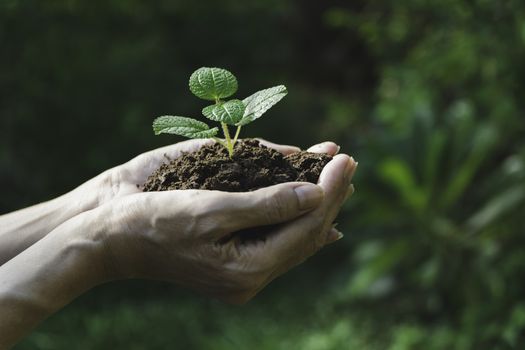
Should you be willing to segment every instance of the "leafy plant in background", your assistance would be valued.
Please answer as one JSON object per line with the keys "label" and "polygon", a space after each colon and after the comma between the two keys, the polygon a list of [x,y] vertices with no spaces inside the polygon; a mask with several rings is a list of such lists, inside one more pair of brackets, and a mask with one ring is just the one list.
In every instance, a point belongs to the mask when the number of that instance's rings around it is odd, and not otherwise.
{"label": "leafy plant in background", "polygon": [[[492,121],[481,121],[458,102],[440,118],[430,115],[415,116],[407,126],[408,133],[402,136],[377,133],[360,156],[374,165],[360,191],[361,195],[351,205],[355,230],[366,234],[352,242],[355,251],[349,258],[355,268],[352,273],[342,272],[341,277],[346,281],[336,294],[334,308],[341,310],[346,305],[354,316],[362,312],[361,317],[372,321],[394,338],[384,337],[383,342],[399,342],[400,349],[425,348],[431,349],[452,348],[462,349],[483,348],[498,348],[486,345],[500,343],[516,346],[525,340],[521,331],[525,325],[525,307],[522,281],[508,277],[524,273],[523,245],[525,241],[520,233],[525,222],[520,214],[525,203],[525,150],[523,146],[502,159],[499,164],[492,161],[506,152],[505,132]],[[404,313],[410,315],[404,322],[398,318]],[[383,315],[386,306],[393,318]],[[381,322],[376,320],[382,314]]]}
{"label": "leafy plant in background", "polygon": [[525,198],[525,124],[523,120],[524,100],[513,95],[512,91],[523,93],[523,81],[514,77],[520,57],[524,55],[525,17],[517,14],[519,2],[511,2],[504,9],[497,1],[451,2],[446,7],[443,2],[385,1],[371,0],[359,11],[334,6],[323,14],[327,24],[350,35],[358,35],[377,66],[376,98],[367,115],[375,124],[364,125],[347,141],[359,140],[358,157],[363,160],[359,192],[347,205],[340,221],[340,227],[348,226],[355,235],[349,239],[346,268],[339,272],[337,302],[333,304],[334,314],[349,311],[340,319],[360,317],[362,323],[370,322],[388,349],[522,349],[525,343],[525,285],[520,277],[525,273],[525,239],[523,234]]}
{"label": "leafy plant in background", "polygon": [[[218,127],[210,128],[206,123],[187,117],[167,115],[159,117],[153,121],[153,128],[156,135],[163,133],[174,134],[191,138],[213,138],[227,149],[230,157],[232,157],[234,145],[237,141],[241,128],[260,117],[269,109],[281,100],[287,93],[286,86],[280,85],[259,91],[241,101],[237,99],[223,100],[233,95],[238,89],[237,78],[226,69],[202,67],[197,70],[190,76],[189,83],[190,91],[196,96],[205,100],[215,101],[215,104],[203,108],[202,113],[207,119],[220,122],[224,136],[224,141],[214,136],[218,133]],[[236,133],[232,139],[227,125],[237,126]]]}

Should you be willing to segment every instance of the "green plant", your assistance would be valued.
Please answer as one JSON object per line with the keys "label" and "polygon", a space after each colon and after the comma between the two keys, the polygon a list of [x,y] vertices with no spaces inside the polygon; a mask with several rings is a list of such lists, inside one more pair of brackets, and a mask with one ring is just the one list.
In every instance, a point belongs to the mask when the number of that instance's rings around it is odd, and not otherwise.
{"label": "green plant", "polygon": [[[218,127],[210,128],[206,123],[187,117],[167,115],[156,118],[153,123],[153,129],[156,135],[163,133],[175,134],[191,138],[213,138],[227,149],[231,158],[234,146],[238,138],[242,126],[247,125],[264,114],[269,109],[283,98],[287,93],[286,86],[280,85],[259,91],[242,100],[235,99],[222,100],[231,96],[237,91],[238,85],[236,77],[230,72],[224,69],[203,67],[197,70],[190,76],[189,83],[190,91],[196,96],[205,100],[215,101],[215,104],[203,108],[202,113],[207,119],[220,122],[224,136],[224,141],[214,136],[218,133]],[[237,126],[235,136],[231,138],[228,125]]]}

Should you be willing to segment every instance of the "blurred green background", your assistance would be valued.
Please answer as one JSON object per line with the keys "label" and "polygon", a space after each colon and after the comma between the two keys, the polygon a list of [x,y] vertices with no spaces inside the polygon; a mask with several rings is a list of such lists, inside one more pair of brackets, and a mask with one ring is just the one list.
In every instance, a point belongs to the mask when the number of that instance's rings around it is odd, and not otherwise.
{"label": "blurred green background", "polygon": [[221,304],[165,283],[134,281],[114,283],[94,289],[39,326],[17,349],[392,349],[518,349],[525,345],[525,7],[522,1],[393,0],[321,1],[299,0],[214,1],[62,0],[36,1],[1,0],[0,9],[0,181],[4,189],[0,197],[0,212],[4,213],[56,196],[105,170],[149,149],[181,140],[172,136],[154,136],[150,125],[155,116],[170,113],[198,116],[203,104],[187,90],[187,78],[199,66],[218,66],[232,70],[240,80],[239,98],[259,89],[284,82],[290,93],[268,116],[244,129],[244,137],[261,136],[276,142],[306,146],[325,140],[334,140],[359,161],[359,170],[355,178],[356,192],[337,219],[346,237],[271,284],[249,304],[241,307]]}

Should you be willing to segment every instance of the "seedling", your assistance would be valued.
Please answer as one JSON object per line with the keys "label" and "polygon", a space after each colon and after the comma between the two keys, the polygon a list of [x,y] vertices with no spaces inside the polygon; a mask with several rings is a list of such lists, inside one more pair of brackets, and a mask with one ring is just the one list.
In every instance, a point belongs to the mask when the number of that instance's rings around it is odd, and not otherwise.
{"label": "seedling", "polygon": [[[190,91],[199,98],[215,102],[215,104],[202,108],[202,114],[208,119],[219,122],[223,131],[224,139],[217,138],[218,127],[210,128],[206,123],[187,117],[167,115],[156,118],[153,123],[153,129],[156,135],[164,133],[173,134],[195,139],[202,138],[213,138],[227,149],[231,159],[234,147],[238,139],[241,128],[262,116],[268,110],[282,99],[287,93],[286,86],[280,85],[259,91],[242,100],[234,99],[224,101],[238,90],[237,78],[230,72],[224,69],[203,67],[197,70],[190,76],[189,83]],[[230,135],[229,126],[237,126],[233,140]]]}

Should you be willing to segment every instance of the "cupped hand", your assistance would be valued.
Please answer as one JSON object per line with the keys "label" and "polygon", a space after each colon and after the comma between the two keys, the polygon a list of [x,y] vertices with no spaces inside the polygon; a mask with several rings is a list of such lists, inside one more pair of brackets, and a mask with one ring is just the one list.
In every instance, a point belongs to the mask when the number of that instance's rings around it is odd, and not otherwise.
{"label": "cupped hand", "polygon": [[[215,191],[193,190],[133,193],[115,199],[98,209],[100,220],[105,221],[107,230],[104,240],[106,265],[110,279],[133,278],[157,279],[171,281],[225,301],[236,303],[246,302],[270,281],[306,259],[327,244],[339,238],[337,231],[332,230],[332,224],[343,202],[351,191],[350,183],[356,164],[348,155],[338,155],[323,168],[318,185],[296,182],[280,184],[251,192],[233,193]],[[247,240],[235,239],[239,231],[271,225],[270,231],[266,232],[263,239]],[[309,150],[334,154],[339,149],[334,143],[324,143]],[[140,157],[130,162],[129,171],[141,163]],[[168,156],[176,156],[185,148],[181,148]],[[287,151],[294,152],[297,148],[291,147]],[[167,148],[161,151],[162,156],[167,152]]]}

